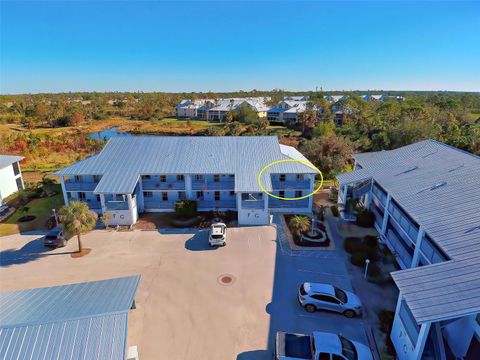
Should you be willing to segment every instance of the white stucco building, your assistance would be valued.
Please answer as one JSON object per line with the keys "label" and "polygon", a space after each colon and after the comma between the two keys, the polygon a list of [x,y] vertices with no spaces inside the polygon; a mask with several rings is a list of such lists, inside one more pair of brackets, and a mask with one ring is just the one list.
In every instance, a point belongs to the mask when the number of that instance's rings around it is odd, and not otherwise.
{"label": "white stucco building", "polygon": [[19,190],[24,188],[24,184],[23,181],[19,162],[24,158],[20,156],[4,155],[0,155],[0,205],[3,204],[4,199]]}

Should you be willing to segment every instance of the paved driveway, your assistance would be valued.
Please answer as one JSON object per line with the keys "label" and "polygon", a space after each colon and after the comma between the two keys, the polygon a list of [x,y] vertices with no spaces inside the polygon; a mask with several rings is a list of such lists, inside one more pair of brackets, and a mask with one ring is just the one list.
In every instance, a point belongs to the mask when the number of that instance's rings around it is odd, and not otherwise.
{"label": "paved driveway", "polygon": [[276,229],[272,226],[228,229],[228,246],[215,250],[208,248],[206,231],[175,233],[167,231],[162,234],[148,231],[120,232],[96,231],[84,236],[84,246],[93,249],[89,255],[79,259],[72,259],[67,252],[77,249],[75,238],[66,248],[43,252],[38,235],[17,235],[0,238],[0,285],[2,291],[102,279],[140,273],[142,277],[136,300],[137,309],[130,312],[128,345],[138,345],[141,359],[271,359],[275,332],[279,330],[309,333],[314,330],[339,331],[356,340],[365,341],[360,319],[347,319],[337,314],[322,312],[308,314],[299,307],[295,297],[298,285],[304,281],[331,281],[348,289],[350,284],[341,259],[331,252],[312,256],[295,255],[282,251],[276,240]]}

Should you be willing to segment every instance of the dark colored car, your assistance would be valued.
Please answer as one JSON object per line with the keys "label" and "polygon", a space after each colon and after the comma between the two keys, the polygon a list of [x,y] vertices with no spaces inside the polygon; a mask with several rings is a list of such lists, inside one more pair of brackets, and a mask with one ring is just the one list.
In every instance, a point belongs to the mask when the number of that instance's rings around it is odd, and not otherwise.
{"label": "dark colored car", "polygon": [[63,232],[63,227],[61,226],[57,226],[51,230],[45,235],[44,240],[44,246],[51,247],[63,247],[67,245],[67,240]]}

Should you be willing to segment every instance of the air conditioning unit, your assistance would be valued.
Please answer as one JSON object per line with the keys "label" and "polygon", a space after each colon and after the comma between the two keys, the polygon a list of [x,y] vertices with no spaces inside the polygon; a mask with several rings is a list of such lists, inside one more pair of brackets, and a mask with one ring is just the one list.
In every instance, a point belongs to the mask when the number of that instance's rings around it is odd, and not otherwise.
{"label": "air conditioning unit", "polygon": [[130,346],[128,349],[127,356],[127,360],[139,360],[139,358],[137,346]]}

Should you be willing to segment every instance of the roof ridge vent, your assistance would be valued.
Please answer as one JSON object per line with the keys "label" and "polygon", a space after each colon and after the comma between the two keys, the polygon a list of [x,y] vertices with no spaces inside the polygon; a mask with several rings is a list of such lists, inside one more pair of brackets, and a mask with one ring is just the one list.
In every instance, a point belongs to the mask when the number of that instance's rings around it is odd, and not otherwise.
{"label": "roof ridge vent", "polygon": [[430,190],[435,190],[448,184],[446,183],[448,182],[445,181],[437,183],[430,188]]}
{"label": "roof ridge vent", "polygon": [[459,169],[463,168],[465,165],[463,162],[462,164],[454,168],[449,170],[448,172],[450,173]]}
{"label": "roof ridge vent", "polygon": [[424,188],[417,192],[417,194],[419,194],[425,191],[430,190],[435,190],[448,184],[447,183],[446,181],[445,181],[434,184],[433,186]]}
{"label": "roof ridge vent", "polygon": [[436,149],[436,150],[423,156],[422,157],[422,158],[426,158],[437,153],[438,151],[438,149]]}
{"label": "roof ridge vent", "polygon": [[395,176],[397,176],[411,172],[419,168],[418,167],[416,164],[415,166],[408,168],[402,172],[395,174]]}
{"label": "roof ridge vent", "polygon": [[476,225],[478,226],[475,226],[466,230],[465,233],[471,233],[477,230],[480,230],[480,225]]}

